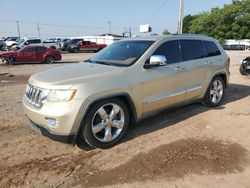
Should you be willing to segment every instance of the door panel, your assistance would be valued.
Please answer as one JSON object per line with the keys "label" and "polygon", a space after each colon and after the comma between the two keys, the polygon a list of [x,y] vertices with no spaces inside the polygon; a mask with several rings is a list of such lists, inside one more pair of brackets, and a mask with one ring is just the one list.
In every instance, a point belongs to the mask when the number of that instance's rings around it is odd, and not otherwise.
{"label": "door panel", "polygon": [[19,52],[18,57],[18,62],[34,62],[35,60],[35,53],[33,52]]}
{"label": "door panel", "polygon": [[177,70],[178,68],[183,66],[183,63],[177,63],[175,64],[170,64],[166,66],[162,67],[157,67],[146,70],[143,73],[143,113],[145,113],[164,108],[177,104],[182,103],[184,100],[186,89],[186,84],[187,76],[185,70]]}

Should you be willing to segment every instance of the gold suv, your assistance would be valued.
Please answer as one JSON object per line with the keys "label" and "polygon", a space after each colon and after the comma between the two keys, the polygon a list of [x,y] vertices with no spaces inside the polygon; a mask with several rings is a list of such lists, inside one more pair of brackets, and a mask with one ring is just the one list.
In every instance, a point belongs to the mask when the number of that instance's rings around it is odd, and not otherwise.
{"label": "gold suv", "polygon": [[58,141],[63,141],[74,144],[78,138],[94,147],[107,148],[117,144],[126,133],[130,125],[135,123],[140,119],[153,112],[194,101],[201,101],[208,106],[214,107],[221,104],[229,78],[229,68],[230,60],[218,42],[214,39],[209,37],[196,35],[172,35],[168,36],[126,39],[114,43],[101,51],[88,60],[84,62],[62,66],[32,75],[28,82],[23,100],[25,114],[30,125],[43,135]]}

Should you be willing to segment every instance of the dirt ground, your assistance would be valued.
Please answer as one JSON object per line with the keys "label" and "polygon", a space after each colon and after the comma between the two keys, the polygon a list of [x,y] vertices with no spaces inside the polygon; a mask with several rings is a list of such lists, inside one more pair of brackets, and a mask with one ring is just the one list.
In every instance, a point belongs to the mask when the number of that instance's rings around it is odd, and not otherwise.
{"label": "dirt ground", "polygon": [[250,77],[241,76],[238,71],[241,59],[250,55],[250,51],[244,52],[233,52],[228,52],[231,59],[231,75],[230,84],[227,90],[225,100],[222,106],[218,108],[208,108],[198,104],[193,104],[173,110],[164,112],[144,120],[129,130],[128,134],[121,144],[107,150],[73,147],[66,144],[55,142],[38,134],[28,126],[23,115],[21,102],[27,80],[31,74],[76,60],[88,59],[92,54],[63,54],[63,63],[56,63],[51,65],[41,64],[31,64],[11,66],[0,64],[0,187],[46,187],[125,187],[188,187],[250,187],[250,92]]}

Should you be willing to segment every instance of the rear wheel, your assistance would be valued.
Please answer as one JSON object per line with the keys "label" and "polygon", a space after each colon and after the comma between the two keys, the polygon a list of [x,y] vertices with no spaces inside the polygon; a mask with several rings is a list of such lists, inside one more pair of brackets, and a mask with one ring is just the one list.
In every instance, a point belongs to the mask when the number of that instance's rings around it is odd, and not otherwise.
{"label": "rear wheel", "polygon": [[75,53],[79,52],[78,48],[73,48],[72,52]]}
{"label": "rear wheel", "polygon": [[47,56],[45,59],[45,63],[49,64],[54,63],[55,59],[53,56]]}
{"label": "rear wheel", "polygon": [[225,84],[224,80],[220,77],[215,77],[212,81],[206,93],[203,101],[205,105],[211,107],[215,107],[219,106],[222,102],[224,97]]}
{"label": "rear wheel", "polygon": [[247,73],[245,69],[243,64],[242,63],[239,69],[241,75],[247,75]]}
{"label": "rear wheel", "polygon": [[129,123],[129,114],[127,106],[119,99],[108,99],[94,104],[89,111],[84,122],[82,129],[82,136],[85,141],[90,145],[97,148],[108,148],[113,146],[119,142],[126,133],[128,129]]}

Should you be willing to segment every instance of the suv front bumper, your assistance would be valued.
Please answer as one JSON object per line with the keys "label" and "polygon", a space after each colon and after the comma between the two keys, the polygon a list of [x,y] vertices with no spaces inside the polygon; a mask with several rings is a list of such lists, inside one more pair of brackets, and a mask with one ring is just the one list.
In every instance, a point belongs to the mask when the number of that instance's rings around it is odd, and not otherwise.
{"label": "suv front bumper", "polygon": [[43,135],[57,141],[67,142],[68,143],[72,143],[73,139],[77,134],[81,123],[81,120],[85,111],[84,105],[82,100],[74,100],[69,102],[49,103],[45,103],[40,110],[31,105],[24,95],[23,100],[24,113],[27,119],[30,126],[34,129],[39,132]]}

